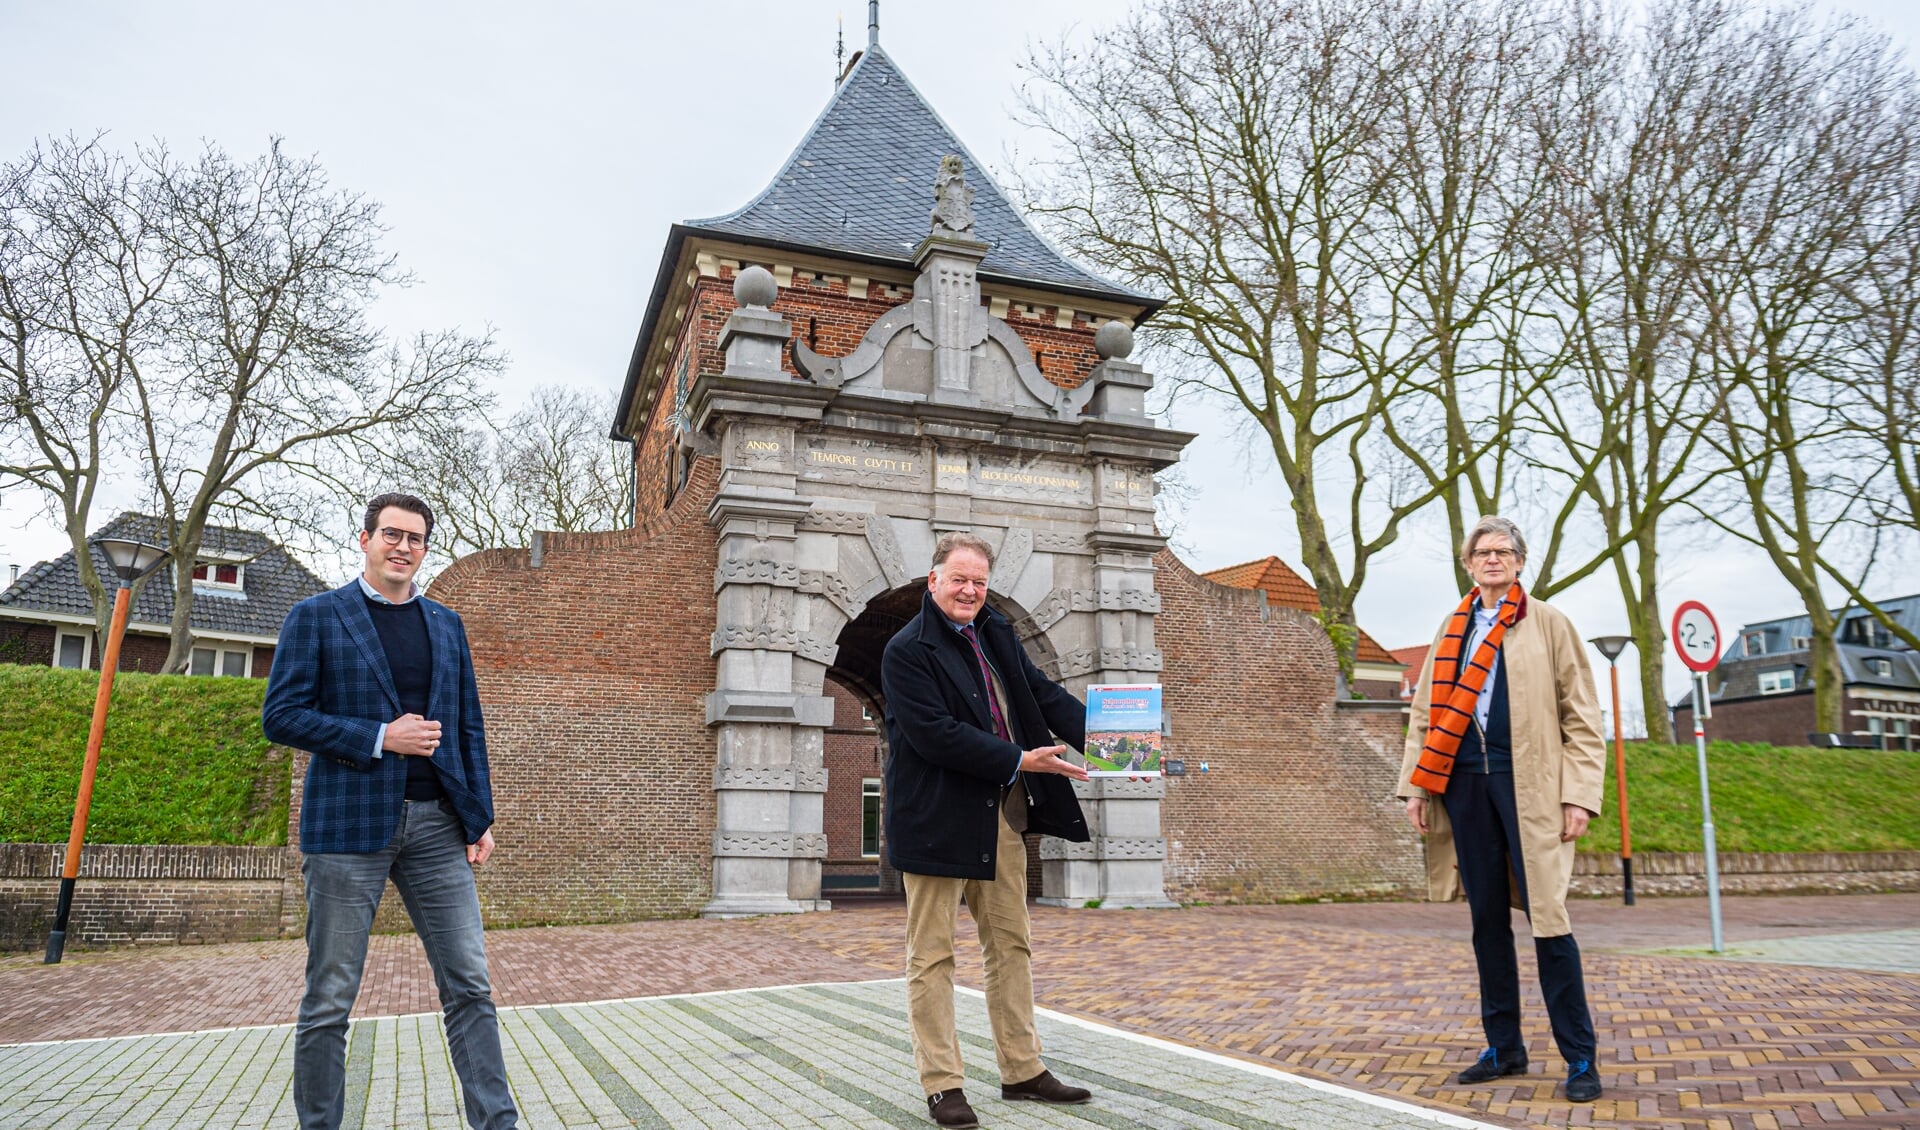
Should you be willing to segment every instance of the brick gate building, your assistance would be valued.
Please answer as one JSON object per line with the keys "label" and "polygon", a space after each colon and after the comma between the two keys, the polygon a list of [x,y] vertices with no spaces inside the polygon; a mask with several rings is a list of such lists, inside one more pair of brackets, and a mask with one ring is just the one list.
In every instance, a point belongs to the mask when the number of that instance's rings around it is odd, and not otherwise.
{"label": "brick gate building", "polygon": [[527,549],[475,553],[443,572],[431,591],[464,615],[486,707],[502,849],[482,875],[482,900],[492,922],[577,922],[700,913],[715,916],[828,909],[821,887],[853,885],[867,854],[851,838],[877,766],[840,773],[827,766],[884,757],[884,729],[867,736],[845,698],[883,717],[878,661],[884,642],[918,609],[933,542],[943,530],[972,530],[997,547],[991,601],[1014,621],[1035,663],[1079,693],[1091,682],[1165,682],[1171,756],[1185,760],[1186,776],[1080,785],[1094,842],[1030,844],[1044,899],[1117,906],[1410,890],[1419,884],[1419,848],[1393,799],[1405,705],[1338,701],[1332,646],[1309,616],[1197,576],[1170,553],[1154,523],[1154,479],[1191,439],[1146,414],[1151,375],[1131,359],[1131,326],[1155,311],[1155,299],[1087,273],[1040,239],[884,52],[873,42],[844,72],[825,110],[770,186],[738,212],[672,227],[639,333],[613,430],[633,443],[638,503],[631,530],[539,536]]}

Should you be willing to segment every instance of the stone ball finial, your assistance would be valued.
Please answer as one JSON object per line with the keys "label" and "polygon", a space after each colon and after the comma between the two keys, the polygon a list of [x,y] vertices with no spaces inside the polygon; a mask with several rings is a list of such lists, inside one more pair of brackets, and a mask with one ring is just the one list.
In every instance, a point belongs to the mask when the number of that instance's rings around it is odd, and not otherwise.
{"label": "stone ball finial", "polygon": [[738,272],[733,285],[733,295],[740,306],[767,308],[777,299],[778,287],[773,275],[763,267],[751,265]]}
{"label": "stone ball finial", "polygon": [[1121,321],[1107,321],[1096,332],[1094,344],[1097,353],[1103,360],[1124,359],[1130,355],[1134,347],[1134,335],[1130,327]]}

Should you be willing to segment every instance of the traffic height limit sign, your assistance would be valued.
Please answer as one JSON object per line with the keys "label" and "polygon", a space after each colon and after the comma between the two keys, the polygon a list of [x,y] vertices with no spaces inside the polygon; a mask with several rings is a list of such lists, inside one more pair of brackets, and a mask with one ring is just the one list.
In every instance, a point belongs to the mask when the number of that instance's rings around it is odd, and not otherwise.
{"label": "traffic height limit sign", "polygon": [[1694,672],[1693,707],[1692,713],[1700,782],[1712,949],[1716,953],[1724,951],[1715,832],[1713,823],[1703,720],[1711,716],[1710,692],[1706,685],[1706,674],[1716,665],[1721,653],[1721,637],[1716,621],[1703,603],[1691,600],[1681,603],[1674,611],[1671,636],[1680,661]]}
{"label": "traffic height limit sign", "polygon": [[1697,673],[1706,673],[1716,665],[1721,652],[1720,633],[1716,621],[1703,603],[1690,600],[1679,605],[1674,614],[1671,634],[1676,651],[1683,664]]}

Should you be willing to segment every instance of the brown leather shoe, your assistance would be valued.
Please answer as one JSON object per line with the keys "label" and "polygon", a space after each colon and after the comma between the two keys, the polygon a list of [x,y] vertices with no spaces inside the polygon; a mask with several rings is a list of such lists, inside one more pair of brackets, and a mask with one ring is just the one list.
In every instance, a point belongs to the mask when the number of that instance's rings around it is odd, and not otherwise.
{"label": "brown leather shoe", "polygon": [[934,1122],[940,1127],[965,1129],[979,1126],[977,1117],[961,1090],[937,1092],[928,1096],[929,1111]]}
{"label": "brown leather shoe", "polygon": [[1018,1084],[1002,1085],[1002,1099],[1009,1101],[1027,1100],[1062,1105],[1083,1104],[1092,1098],[1089,1090],[1064,1084],[1052,1075],[1050,1071],[1044,1070],[1039,1076]]}

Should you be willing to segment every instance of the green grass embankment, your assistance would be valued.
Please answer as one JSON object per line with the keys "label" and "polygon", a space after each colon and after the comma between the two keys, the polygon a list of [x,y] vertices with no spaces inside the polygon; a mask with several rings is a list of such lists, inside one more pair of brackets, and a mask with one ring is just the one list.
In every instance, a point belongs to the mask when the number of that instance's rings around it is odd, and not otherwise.
{"label": "green grass embankment", "polygon": [[[1827,750],[1732,743],[1709,743],[1708,766],[1718,850],[1725,852],[1803,852],[1920,850],[1920,753],[1864,750]],[[1629,743],[1626,747],[1628,811],[1634,853],[1703,851],[1700,795],[1695,746]],[[1608,746],[1605,810],[1579,844],[1582,850],[1619,854],[1619,821],[1612,748]]]}
{"label": "green grass embankment", "polygon": [[[286,844],[290,763],[288,752],[265,742],[259,720],[265,680],[121,673],[117,676],[98,768],[87,833],[88,842],[133,844],[280,845]],[[0,663],[0,842],[65,842],[69,833],[98,679],[97,673]]]}

